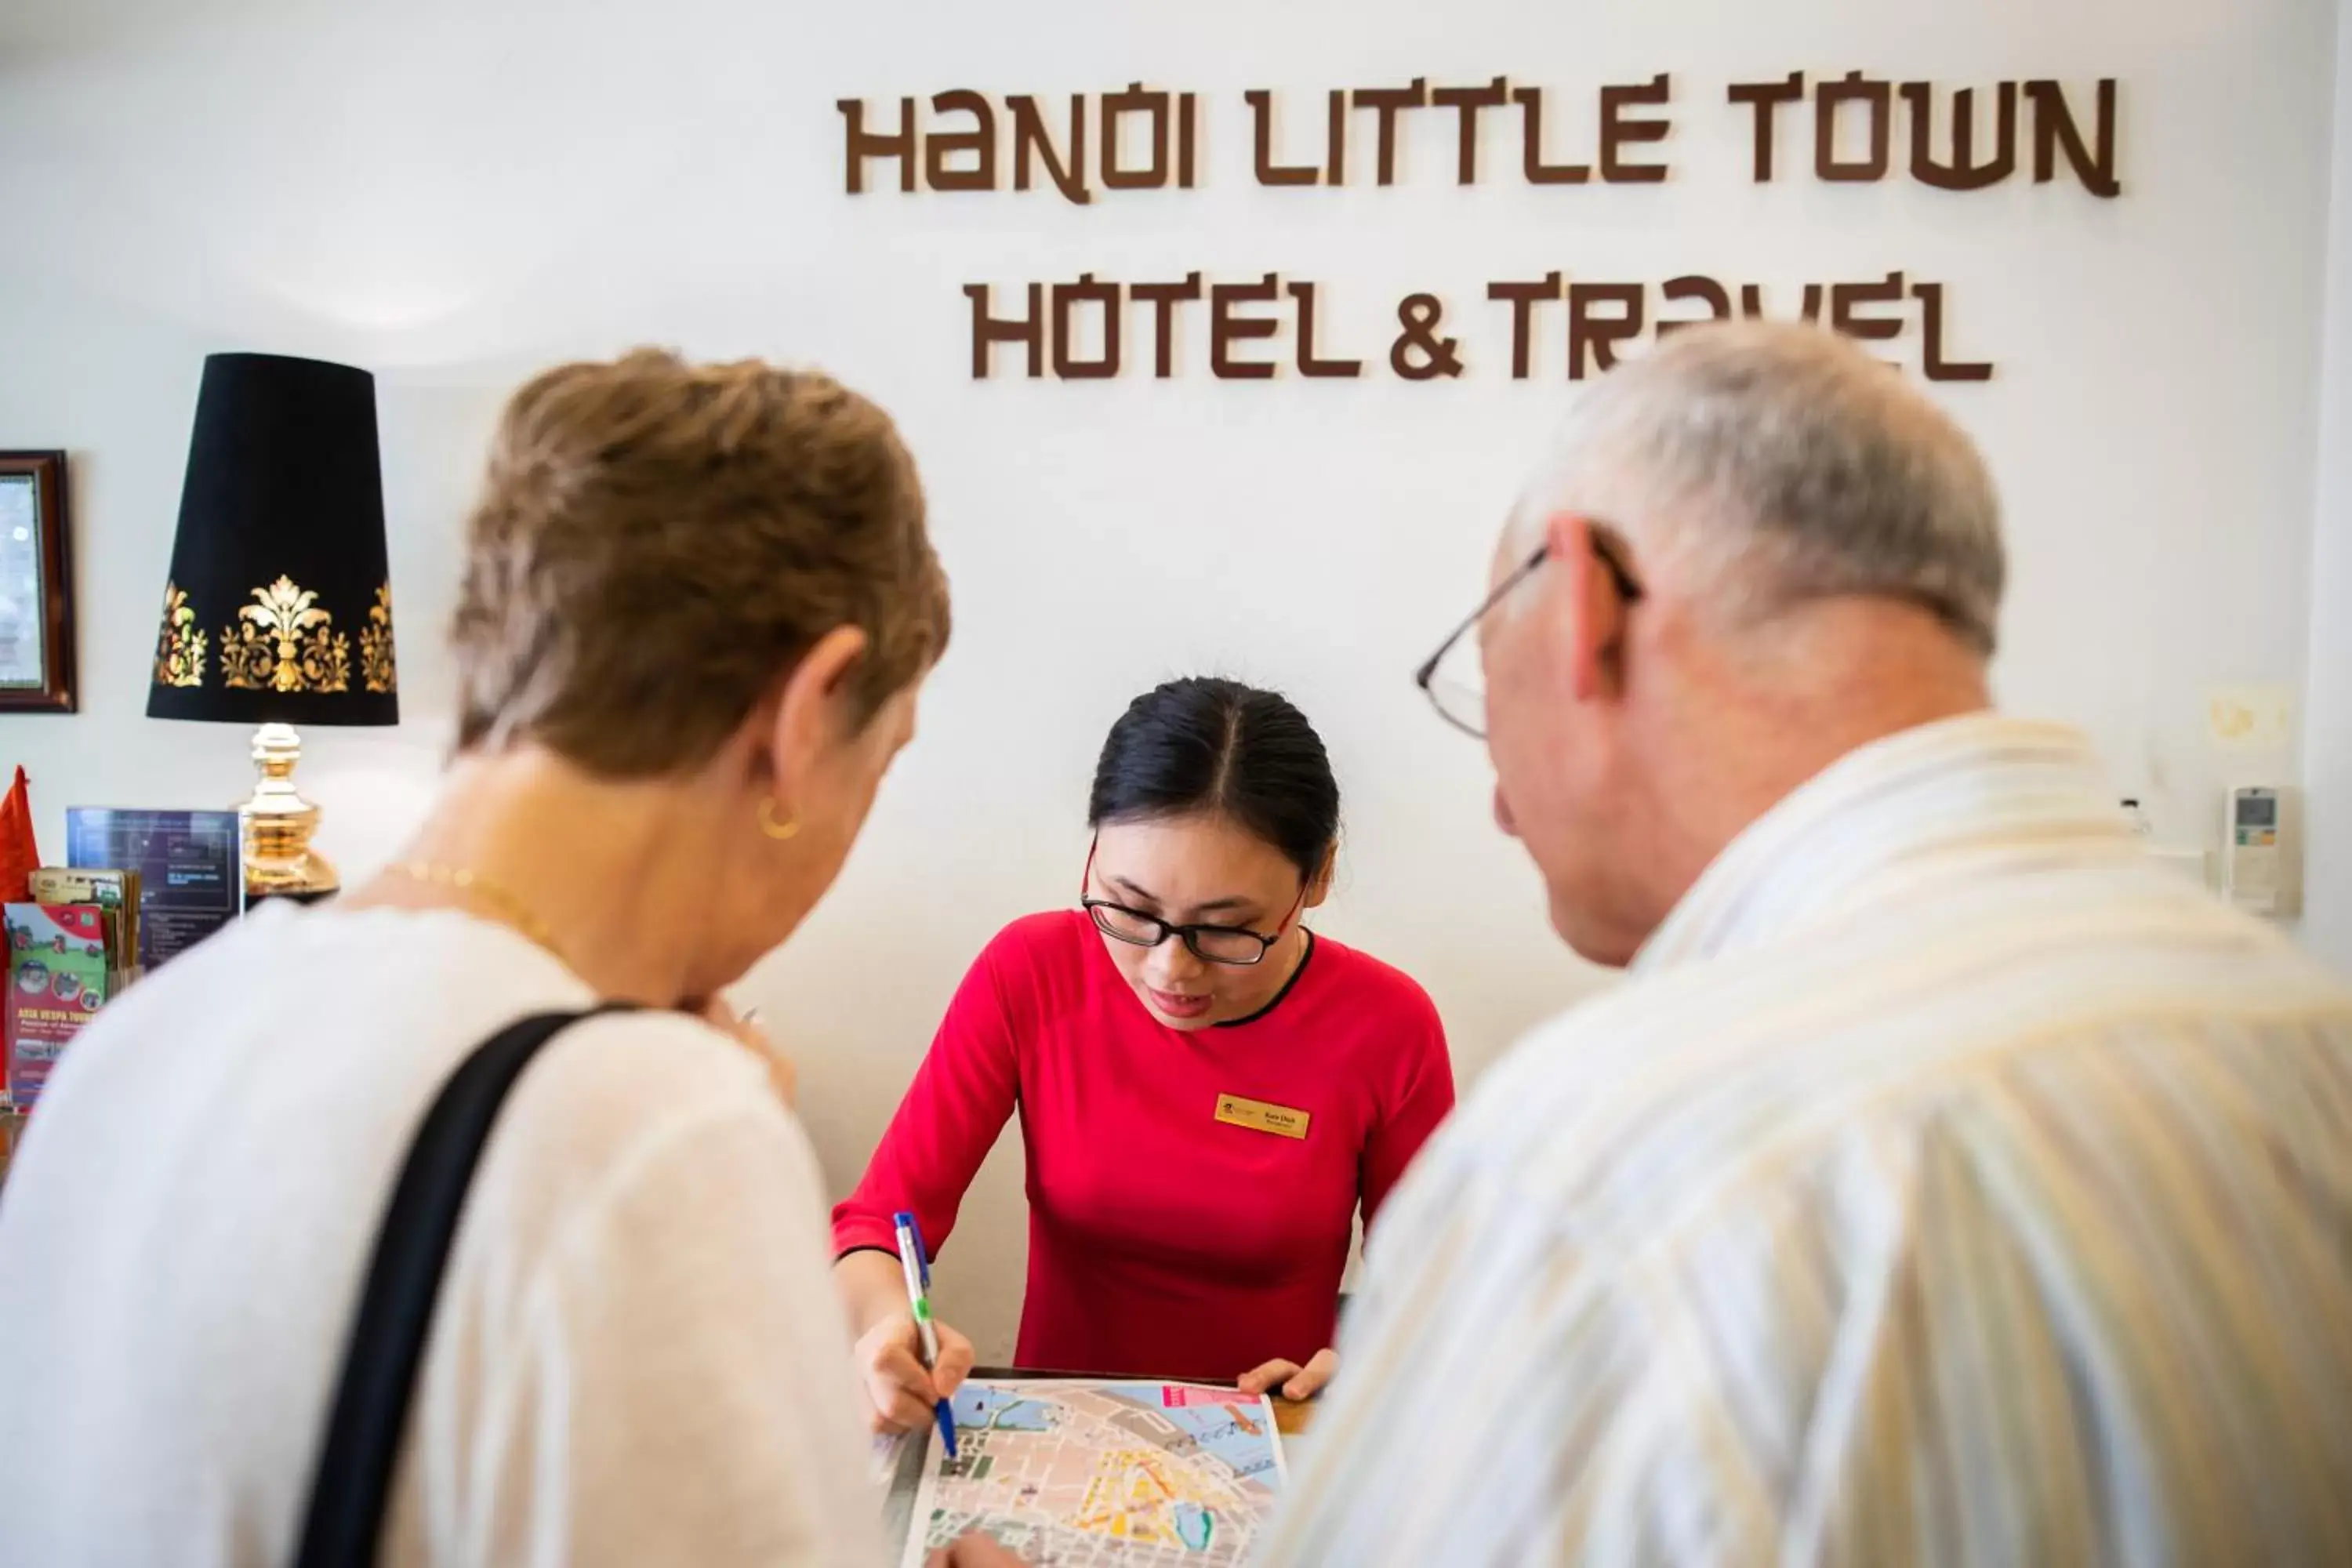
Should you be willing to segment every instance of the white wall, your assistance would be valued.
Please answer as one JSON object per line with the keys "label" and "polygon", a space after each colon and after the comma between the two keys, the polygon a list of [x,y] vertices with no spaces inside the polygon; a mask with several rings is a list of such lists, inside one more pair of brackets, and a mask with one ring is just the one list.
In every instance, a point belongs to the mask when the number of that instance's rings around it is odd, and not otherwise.
{"label": "white wall", "polygon": [[2338,3],[2336,42],[2336,96],[2328,228],[2323,371],[2317,447],[2317,500],[2310,585],[2310,624],[2304,776],[2307,832],[2304,932],[2308,946],[2342,973],[2352,973],[2352,5]]}
{"label": "white wall", "polygon": [[[866,840],[831,904],[748,988],[803,1058],[807,1115],[836,1185],[855,1175],[964,963],[1003,919],[1071,897],[1090,755],[1127,696],[1167,674],[1213,667],[1286,688],[1326,731],[1349,794],[1347,879],[1324,926],[1420,975],[1443,1006],[1465,1075],[1593,981],[1548,939],[1530,872],[1487,824],[1483,759],[1423,711],[1406,673],[1478,591],[1490,530],[1570,390],[1506,378],[1486,280],[1544,273],[1658,280],[1691,269],[1774,287],[1907,269],[1952,286],[1956,350],[2000,361],[1998,380],[1942,394],[1989,451],[2010,502],[2016,578],[1999,683],[2011,706],[2088,725],[2174,837],[2210,831],[2200,696],[2210,680],[2301,681],[2305,644],[2333,18],[2309,0],[2084,0],[2066,5],[1872,0],[1258,5],[1213,0],[1144,13],[1055,0],[826,7],[756,0],[513,5],[15,0],[0,27],[0,445],[72,449],[85,701],[79,718],[0,718],[0,758],[27,763],[51,848],[67,804],[225,804],[243,793],[244,735],[141,717],[200,356],[230,347],[317,354],[377,369],[407,721],[395,733],[312,733],[305,779],[331,811],[324,844],[354,874],[383,858],[428,792],[447,723],[447,664],[435,639],[451,600],[457,521],[499,400],[531,368],[647,342],[825,363],[897,413],[924,468],[957,597],[958,641]],[[1068,278],[1083,268],[1127,278],[1283,272],[1326,281],[1329,328],[1381,363],[1391,300],[1415,288],[1441,291],[1481,364],[1455,384],[1213,382],[1192,341],[1184,379],[1086,385],[967,379],[963,281]],[[2100,204],[2066,182],[1956,197],[1907,185],[1753,187],[1726,81],[1857,68],[1953,85],[2038,76],[2124,80],[2124,198]],[[1068,206],[1051,195],[845,198],[835,100],[940,90],[1097,92],[1138,78],[1204,95],[1203,188]],[[1305,107],[1328,87],[1510,74],[1566,99],[1563,145],[1590,149],[1592,90],[1674,71],[1676,179],[1662,187],[1529,190],[1498,117],[1478,188],[1452,185],[1450,120],[1412,132],[1405,184],[1329,193],[1254,188],[1243,89],[1271,86]],[[1003,1148],[944,1271],[942,1302],[1002,1350],[1019,1294],[1021,1204]],[[2338,685],[2309,742],[2341,776],[2351,726]]]}

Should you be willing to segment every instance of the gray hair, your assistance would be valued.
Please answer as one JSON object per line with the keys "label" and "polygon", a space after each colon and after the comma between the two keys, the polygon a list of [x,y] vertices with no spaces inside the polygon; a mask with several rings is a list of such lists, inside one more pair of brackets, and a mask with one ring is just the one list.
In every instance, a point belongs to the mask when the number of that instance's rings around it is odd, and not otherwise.
{"label": "gray hair", "polygon": [[1581,512],[1622,535],[1639,563],[1678,580],[1748,624],[1762,623],[1805,601],[1852,595],[1901,598],[1931,608],[1959,638],[1990,655],[2006,572],[1996,491],[1980,455],[1958,426],[1902,375],[1833,332],[1813,326],[1759,321],[1701,326],[1678,332],[1643,358],[1622,364],[1584,392],[1544,468],[1522,496],[1510,524],[1513,551],[1533,551],[1548,518],[1562,510]]}

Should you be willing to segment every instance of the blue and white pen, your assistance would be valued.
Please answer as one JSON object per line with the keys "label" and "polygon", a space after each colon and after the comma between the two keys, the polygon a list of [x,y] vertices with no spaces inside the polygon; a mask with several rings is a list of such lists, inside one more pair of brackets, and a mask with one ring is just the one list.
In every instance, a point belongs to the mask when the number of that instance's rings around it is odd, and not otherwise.
{"label": "blue and white pen", "polygon": [[[921,1363],[927,1371],[936,1368],[940,1353],[937,1333],[928,1300],[929,1259],[915,1215],[901,1210],[893,1215],[896,1238],[912,1313],[919,1335]],[[957,1441],[950,1401],[941,1397],[935,1405],[936,1419],[948,1458],[957,1458]]]}

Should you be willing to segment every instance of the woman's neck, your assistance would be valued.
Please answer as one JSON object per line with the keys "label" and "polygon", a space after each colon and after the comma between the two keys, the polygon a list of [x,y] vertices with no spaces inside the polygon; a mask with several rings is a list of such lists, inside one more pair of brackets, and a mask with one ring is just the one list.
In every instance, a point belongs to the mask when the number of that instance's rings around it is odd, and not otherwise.
{"label": "woman's neck", "polygon": [[[451,771],[436,808],[391,868],[344,900],[353,907],[454,908],[504,924],[544,946],[601,996],[664,1008],[700,1001],[694,976],[708,972],[713,889],[691,868],[714,864],[712,854],[691,841],[718,814],[692,808],[693,785],[674,781],[616,783],[594,779],[544,751],[528,748],[497,756],[462,759]],[[457,886],[457,872],[471,878],[474,887]]]}

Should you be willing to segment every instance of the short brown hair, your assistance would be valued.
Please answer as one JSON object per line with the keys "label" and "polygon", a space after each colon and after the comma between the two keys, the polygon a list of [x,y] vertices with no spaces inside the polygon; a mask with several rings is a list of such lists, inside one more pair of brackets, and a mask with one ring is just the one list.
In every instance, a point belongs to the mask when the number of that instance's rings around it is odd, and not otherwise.
{"label": "short brown hair", "polygon": [[870,639],[855,687],[860,723],[939,658],[950,633],[946,583],[926,532],[924,501],[913,462],[882,410],[820,373],[780,370],[757,361],[693,366],[673,353],[641,348],[611,363],[572,363],[543,373],[514,395],[500,420],[484,489],[467,528],[466,573],[452,631],[462,680],[460,750],[533,740],[604,777],[652,777],[707,762],[774,681],[830,629],[855,625]]}

